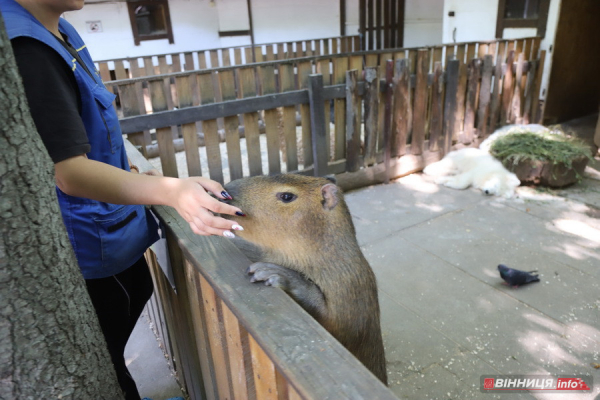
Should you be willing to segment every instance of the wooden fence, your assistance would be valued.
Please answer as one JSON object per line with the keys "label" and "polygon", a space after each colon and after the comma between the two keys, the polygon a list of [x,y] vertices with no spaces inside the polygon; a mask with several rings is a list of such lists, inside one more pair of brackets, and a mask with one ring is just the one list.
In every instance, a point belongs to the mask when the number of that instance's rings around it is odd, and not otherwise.
{"label": "wooden fence", "polygon": [[253,47],[249,46],[240,46],[151,55],[140,57],[132,57],[97,61],[96,65],[104,82],[116,80],[202,69],[224,67],[267,61],[351,52],[359,50],[360,43],[359,36],[345,36],[338,37],[263,44],[258,44]]}
{"label": "wooden fence", "polygon": [[[153,251],[147,253],[154,281],[155,293],[149,305],[150,313],[178,379],[192,400],[231,399],[281,400],[342,398],[347,399],[397,399],[384,385],[307,313],[282,291],[251,283],[244,271],[250,263],[228,239],[219,237],[200,237],[191,232],[188,225],[173,209],[166,207],[153,207],[165,227],[173,279],[172,284],[163,272]],[[152,167],[132,145],[127,143],[128,156],[144,171]]]}
{"label": "wooden fence", "polygon": [[[124,133],[148,155],[151,145],[158,149],[163,173],[170,176],[179,176],[175,148],[179,144],[185,149],[186,175],[207,175],[220,183],[250,175],[275,174],[283,171],[317,175],[336,174],[342,187],[353,187],[375,183],[419,170],[457,145],[475,145],[497,127],[509,123],[526,123],[540,120],[538,99],[545,52],[538,55],[539,37],[516,40],[452,45],[431,48],[365,52],[261,63],[247,66],[188,72],[112,82],[118,90],[123,116],[121,124]],[[148,115],[141,97],[143,84],[147,88],[153,114]],[[202,169],[198,146],[200,140],[205,146],[207,171]],[[266,134],[266,143],[260,144],[261,128]],[[156,137],[156,144],[149,143],[151,130]]]}

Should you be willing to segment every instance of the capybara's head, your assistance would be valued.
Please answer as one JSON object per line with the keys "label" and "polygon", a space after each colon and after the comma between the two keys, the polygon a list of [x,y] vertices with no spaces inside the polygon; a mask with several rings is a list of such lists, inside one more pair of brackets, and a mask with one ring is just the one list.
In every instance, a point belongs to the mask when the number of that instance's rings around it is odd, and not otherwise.
{"label": "capybara's head", "polygon": [[341,190],[335,185],[334,181],[327,178],[314,177],[290,174],[272,176],[258,176],[240,179],[229,183],[224,187],[233,198],[229,203],[240,208],[246,215],[245,217],[222,215],[226,218],[236,221],[244,227],[244,231],[235,231],[236,235],[265,249],[284,249],[288,252],[297,247],[316,246],[326,252],[329,235],[343,236],[350,233],[355,238],[354,227]]}

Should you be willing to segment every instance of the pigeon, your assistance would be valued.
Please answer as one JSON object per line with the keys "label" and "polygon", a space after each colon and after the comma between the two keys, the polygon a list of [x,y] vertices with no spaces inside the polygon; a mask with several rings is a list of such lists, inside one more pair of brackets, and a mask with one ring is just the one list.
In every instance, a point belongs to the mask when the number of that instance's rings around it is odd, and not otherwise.
{"label": "pigeon", "polygon": [[500,263],[497,267],[503,280],[508,284],[512,286],[517,287],[524,284],[540,281],[537,274],[533,274],[538,271],[530,271],[528,272],[510,268]]}

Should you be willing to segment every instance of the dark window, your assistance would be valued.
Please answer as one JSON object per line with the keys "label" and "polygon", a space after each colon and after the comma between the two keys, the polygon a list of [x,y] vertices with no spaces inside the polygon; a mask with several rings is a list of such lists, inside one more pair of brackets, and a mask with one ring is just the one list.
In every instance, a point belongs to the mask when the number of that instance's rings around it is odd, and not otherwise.
{"label": "dark window", "polygon": [[543,37],[545,34],[549,4],[550,0],[499,0],[496,33],[496,38],[502,38],[504,28],[537,28],[537,36]]}
{"label": "dark window", "polygon": [[127,3],[134,37],[135,44],[139,45],[141,41],[146,40],[168,39],[170,44],[174,43],[168,5],[168,0],[143,0],[141,1],[132,1]]}

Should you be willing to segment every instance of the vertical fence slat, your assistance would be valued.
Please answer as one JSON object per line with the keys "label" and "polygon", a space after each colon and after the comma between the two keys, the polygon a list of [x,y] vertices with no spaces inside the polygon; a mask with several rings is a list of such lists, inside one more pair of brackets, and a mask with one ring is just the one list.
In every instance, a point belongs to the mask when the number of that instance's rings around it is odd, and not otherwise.
{"label": "vertical fence slat", "polygon": [[471,62],[475,57],[476,47],[476,43],[469,43],[468,45],[467,43],[466,59],[465,61],[467,64]]}
{"label": "vertical fence slat", "polygon": [[[268,110],[265,110],[264,116],[267,142],[267,150],[269,170],[269,174],[277,174],[281,172],[281,165],[279,145],[280,145],[279,134],[279,114],[276,108]],[[262,82],[263,84],[263,95],[272,94],[276,92],[275,72],[273,65],[261,67]]]}
{"label": "vertical fence slat", "polygon": [[99,70],[102,81],[106,83],[107,82],[112,80],[107,62],[99,62],[98,65],[98,70]]}
{"label": "vertical fence slat", "polygon": [[364,106],[365,119],[364,148],[364,159],[363,163],[365,167],[375,163],[376,151],[376,145],[378,129],[378,103],[379,87],[378,68],[374,67],[365,67],[365,83]]}
{"label": "vertical fence slat", "polygon": [[248,391],[247,376],[252,373],[247,371],[244,362],[244,351],[241,332],[241,327],[237,319],[228,307],[222,302],[223,320],[226,334],[226,338],[229,360],[232,383],[233,399],[245,400],[249,399]]}
{"label": "vertical fence slat", "polygon": [[392,117],[393,85],[394,61],[391,59],[386,62],[385,75],[385,105],[384,110],[383,133],[383,159],[385,172],[384,183],[388,185],[390,178],[390,172],[391,150],[390,143],[392,120],[391,122]]}
{"label": "vertical fence slat", "polygon": [[186,52],[184,55],[184,70],[186,71],[190,71],[195,69],[194,61],[192,52]]}
{"label": "vertical fence slat", "polygon": [[171,63],[172,71],[173,72],[181,72],[182,70],[181,65],[181,61],[180,54],[178,53],[171,55],[172,59],[172,65]]}
{"label": "vertical fence slat", "polygon": [[465,113],[465,104],[466,94],[468,75],[468,70],[466,62],[460,61],[459,72],[459,78],[457,90],[456,103],[455,117],[454,122],[455,124],[453,136],[453,140],[457,138],[460,142],[464,142],[464,133],[463,128]]}
{"label": "vertical fence slat", "polygon": [[467,91],[464,124],[464,139],[463,144],[469,144],[473,141],[475,125],[475,117],[479,92],[479,84],[481,64],[481,60],[474,58],[469,62],[468,71],[468,76]]}
{"label": "vertical fence slat", "polygon": [[328,144],[326,140],[324,103],[323,94],[323,77],[319,74],[309,75],[309,90],[311,126],[314,173],[315,176],[325,176],[328,172],[328,161],[327,152]]}
{"label": "vertical fence slat", "polygon": [[[119,97],[121,101],[122,112],[124,117],[136,116],[142,114],[141,109],[141,105],[139,101],[139,90],[142,88],[136,83],[130,83],[132,84],[121,85],[118,87]],[[150,143],[146,141],[144,136],[144,132],[138,132],[134,133],[129,133],[127,136],[130,141],[135,145],[141,146],[141,151],[144,156],[147,156],[146,145]]]}
{"label": "vertical fence slat", "polygon": [[360,99],[358,93],[358,70],[350,70],[346,72],[346,143],[347,147],[346,156],[346,170],[349,172],[356,172],[360,167],[360,162],[359,158],[361,145],[361,123],[359,109],[360,111]]}
{"label": "vertical fence slat", "polygon": [[234,61],[235,65],[242,65],[242,50],[239,48],[235,48],[234,51]]}
{"label": "vertical fence slat", "polygon": [[510,104],[511,98],[513,94],[513,72],[512,70],[515,52],[514,50],[510,50],[507,58],[506,65],[506,69],[503,81],[502,102],[500,117],[500,125],[502,126],[510,122]]}
{"label": "vertical fence slat", "polygon": [[145,76],[152,76],[157,74],[157,72],[154,66],[153,59],[152,55],[147,57],[143,57],[143,65]]}
{"label": "vertical fence slat", "polygon": [[219,55],[218,50],[211,50],[209,51],[210,59],[210,67],[212,68],[216,68],[220,66],[219,61]]}
{"label": "vertical fence slat", "polygon": [[406,152],[406,143],[412,127],[412,110],[410,92],[410,58],[396,60],[395,66],[394,83],[394,116],[391,143],[393,156],[403,156]]}
{"label": "vertical fence slat", "polygon": [[[242,158],[239,130],[239,117],[236,115],[224,117],[225,137],[229,170],[230,180],[238,179],[243,177]],[[236,100],[234,70],[227,70],[219,73],[218,77],[222,95],[224,101]]]}
{"label": "vertical fence slat", "polygon": [[487,131],[490,107],[491,89],[493,66],[493,56],[488,54],[484,56],[483,61],[481,83],[479,93],[479,104],[477,114],[477,136],[481,138],[487,136]]}
{"label": "vertical fence slat", "polygon": [[539,103],[539,99],[542,79],[545,62],[546,55],[546,51],[542,50],[540,54],[539,63],[532,92],[533,97],[532,112],[532,118],[531,123],[542,123],[543,114],[540,109]]}
{"label": "vertical fence slat", "polygon": [[[204,120],[202,125],[205,141],[205,145],[207,156],[209,175],[211,179],[223,184],[224,180],[222,168],[222,163],[220,151],[220,140],[218,134],[218,129],[217,120]],[[198,83],[201,99],[201,104],[209,104],[215,102],[215,94],[213,82],[213,73],[205,73],[198,75]]]}
{"label": "vertical fence slat", "polygon": [[438,151],[440,143],[439,142],[443,132],[443,112],[444,90],[442,62],[440,61],[436,61],[434,65],[432,92],[431,116],[430,125],[429,150],[432,151]]}
{"label": "vertical fence slat", "polygon": [[[325,148],[326,152],[327,160],[332,160],[330,122],[331,124],[331,100],[324,100],[323,106],[324,108],[324,117],[325,119],[324,124],[325,130],[326,144]],[[316,61],[316,73],[322,76],[323,85],[327,86],[331,85],[330,63],[329,59]]]}
{"label": "vertical fence slat", "polygon": [[208,400],[212,400],[217,399],[215,369],[212,363],[213,357],[210,349],[207,326],[202,297],[202,291],[197,289],[201,286],[201,280],[205,280],[196,271],[194,267],[187,261],[184,264],[188,292],[191,294],[189,298],[192,322],[193,325],[200,364],[205,393]]}
{"label": "vertical fence slat", "polygon": [[[310,107],[307,103],[300,106],[302,133],[302,141],[303,151],[304,169],[313,164],[312,140],[310,114]],[[312,65],[310,61],[306,62],[302,62],[297,65],[299,89],[308,89],[309,85],[309,75],[312,74]]]}
{"label": "vertical fence slat", "polygon": [[460,60],[449,60],[447,66],[446,72],[447,76],[446,91],[444,110],[444,123],[443,154],[446,154],[450,151],[454,134],[457,105],[457,96],[459,81]]}
{"label": "vertical fence slat", "polygon": [[[156,136],[158,144],[159,152],[162,168],[163,175],[173,177],[178,177],[178,173],[174,147],[173,140],[173,131],[172,127],[156,128]],[[163,79],[149,81],[149,86],[153,112],[165,111],[168,110],[168,103],[167,98],[169,97],[166,92]]]}
{"label": "vertical fence slat", "polygon": [[129,76],[125,69],[123,60],[116,60],[115,62],[114,60],[115,68],[115,75],[117,80],[123,79],[127,79],[130,77]]}
{"label": "vertical fence slat", "polygon": [[522,123],[522,115],[521,111],[523,90],[522,83],[524,63],[524,53],[519,53],[516,68],[515,81],[514,90],[510,107],[510,122],[518,124]]}
{"label": "vertical fence slat", "polygon": [[278,400],[277,389],[274,365],[255,340],[250,334],[249,336],[249,340],[252,357],[252,364],[254,375],[254,379],[257,393],[261,393],[261,400]]}
{"label": "vertical fence slat", "polygon": [[[296,123],[296,111],[294,106],[283,107],[283,131],[285,146],[285,150],[287,171],[294,171],[298,169],[298,155],[297,146]],[[292,64],[282,64],[279,69],[279,74],[281,85],[281,90],[285,92],[294,90],[294,73]]]}
{"label": "vertical fence slat", "polygon": [[[254,112],[250,113],[245,113],[243,116],[245,136],[250,176],[263,175],[262,166],[262,161],[259,130],[258,119],[258,113]],[[243,68],[240,72],[240,80],[242,95],[245,98],[256,96],[256,86],[255,73],[253,68]]]}
{"label": "vertical fence slat", "polygon": [[223,333],[221,327],[222,316],[219,315],[220,304],[220,300],[210,285],[202,276],[200,279],[200,286],[204,303],[204,310],[206,321],[209,345],[210,346],[218,393],[220,399],[232,399],[231,395],[228,362],[228,354],[226,344],[223,340]]}
{"label": "vertical fence slat", "polygon": [[524,93],[525,100],[523,109],[523,113],[522,124],[529,124],[531,119],[532,111],[533,97],[534,99],[533,88],[539,60],[534,60],[529,63],[530,67],[526,75],[526,79],[525,94]]}
{"label": "vertical fence slat", "polygon": [[413,118],[413,131],[411,143],[411,154],[418,155],[422,154],[425,137],[427,106],[428,95],[427,84],[429,68],[429,53],[425,48],[418,51],[417,60],[416,77]]}
{"label": "vertical fence slat", "polygon": [[491,105],[489,127],[489,131],[491,134],[495,130],[499,120],[501,103],[501,92],[503,76],[502,60],[500,54],[499,54],[496,60],[496,64],[494,68],[494,78],[493,89],[491,99]]}
{"label": "vertical fence slat", "polygon": [[[333,159],[337,160],[345,158],[346,139],[345,108],[345,99],[334,99],[334,123],[335,131],[334,150]],[[348,59],[344,57],[333,59],[333,71],[332,84],[337,85],[344,84],[347,70],[348,70]]]}
{"label": "vertical fence slat", "polygon": [[[188,176],[201,176],[202,172],[201,170],[200,155],[198,144],[197,124],[194,122],[182,125],[182,136],[183,136]],[[194,106],[193,92],[196,87],[196,75],[188,75],[175,78],[178,95],[179,108],[183,109],[184,108]]]}

